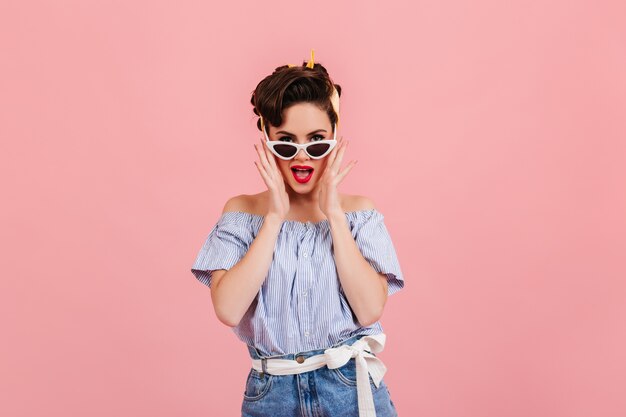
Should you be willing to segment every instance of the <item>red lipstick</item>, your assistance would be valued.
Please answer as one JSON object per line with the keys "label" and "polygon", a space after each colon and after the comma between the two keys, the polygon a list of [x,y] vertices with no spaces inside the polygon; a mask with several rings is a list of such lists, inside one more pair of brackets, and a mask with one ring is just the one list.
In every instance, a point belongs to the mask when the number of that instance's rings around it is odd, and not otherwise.
{"label": "red lipstick", "polygon": [[295,179],[299,183],[307,183],[312,177],[314,170],[314,168],[310,166],[300,165],[295,165],[290,168]]}

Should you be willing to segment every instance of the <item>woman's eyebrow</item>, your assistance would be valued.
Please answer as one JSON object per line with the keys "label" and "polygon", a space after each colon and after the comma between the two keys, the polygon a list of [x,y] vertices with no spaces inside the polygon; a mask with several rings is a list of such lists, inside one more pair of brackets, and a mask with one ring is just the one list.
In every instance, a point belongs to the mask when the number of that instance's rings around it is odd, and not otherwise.
{"label": "woman's eyebrow", "polygon": [[[326,132],[326,130],[324,129],[319,129],[314,131],[313,131],[308,134],[307,136],[313,135],[315,133],[322,131],[322,132]],[[294,136],[296,136],[295,134],[282,130],[281,131],[277,131],[276,134],[282,133]]]}

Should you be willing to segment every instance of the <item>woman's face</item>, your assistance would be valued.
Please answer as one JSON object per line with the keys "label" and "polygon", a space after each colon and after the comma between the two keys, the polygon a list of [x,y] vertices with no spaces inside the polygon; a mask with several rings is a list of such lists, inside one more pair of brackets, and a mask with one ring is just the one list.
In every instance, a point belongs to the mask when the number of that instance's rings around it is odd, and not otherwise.
{"label": "woman's face", "polygon": [[[295,104],[283,110],[283,123],[280,127],[269,126],[269,141],[283,141],[301,144],[322,140],[328,140],[333,139],[332,127],[327,113],[314,104],[305,102]],[[298,194],[307,194],[314,190],[327,164],[328,155],[320,159],[311,159],[304,150],[300,150],[292,160],[284,160],[273,155],[286,183]],[[312,170],[298,174],[293,167],[300,167]]]}

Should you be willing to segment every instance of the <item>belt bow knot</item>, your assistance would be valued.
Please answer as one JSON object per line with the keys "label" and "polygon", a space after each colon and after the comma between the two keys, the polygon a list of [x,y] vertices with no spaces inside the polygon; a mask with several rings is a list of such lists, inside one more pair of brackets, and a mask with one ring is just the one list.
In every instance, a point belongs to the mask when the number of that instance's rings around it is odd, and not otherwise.
{"label": "belt bow knot", "polygon": [[370,374],[377,389],[387,369],[383,362],[372,353],[378,353],[383,350],[386,337],[384,333],[379,334],[364,336],[352,345],[343,345],[333,348],[329,348],[324,351],[325,361],[328,368],[333,369],[344,366],[351,358],[355,358],[356,366],[357,389],[359,412],[359,417],[376,417],[372,391],[369,384]]}

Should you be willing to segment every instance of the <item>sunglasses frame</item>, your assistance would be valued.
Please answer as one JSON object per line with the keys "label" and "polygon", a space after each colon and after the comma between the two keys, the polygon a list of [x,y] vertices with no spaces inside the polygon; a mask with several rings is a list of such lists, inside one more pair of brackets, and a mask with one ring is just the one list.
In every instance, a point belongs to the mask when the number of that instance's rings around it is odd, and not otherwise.
{"label": "sunglasses frame", "polygon": [[[264,133],[266,140],[266,145],[274,155],[281,159],[286,160],[290,160],[295,158],[298,154],[301,149],[305,151],[308,156],[313,159],[320,159],[326,157],[333,149],[337,143],[336,138],[337,130],[337,126],[335,122],[333,139],[328,139],[316,141],[305,144],[300,144],[278,140],[274,141],[270,140],[264,127],[263,121],[261,120],[262,125],[262,129]],[[310,154],[307,149],[310,146],[317,144],[323,144],[326,143],[330,145],[328,150],[322,155],[317,157]],[[288,145],[297,148],[296,151],[292,157],[285,157],[279,154],[273,147],[277,145]]]}

